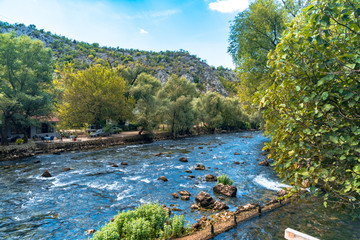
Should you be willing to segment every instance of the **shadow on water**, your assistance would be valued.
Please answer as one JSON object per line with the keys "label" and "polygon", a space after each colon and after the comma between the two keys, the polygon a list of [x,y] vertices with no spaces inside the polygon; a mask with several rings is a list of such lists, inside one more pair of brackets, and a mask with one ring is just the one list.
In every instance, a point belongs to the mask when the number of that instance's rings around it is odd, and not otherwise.
{"label": "shadow on water", "polygon": [[[0,162],[0,239],[86,239],[85,230],[92,228],[97,228],[107,222],[119,211],[132,209],[143,203],[152,202],[169,205],[173,204],[184,211],[178,213],[184,214],[186,219],[193,223],[202,213],[189,211],[197,192],[206,191],[218,199],[219,195],[214,195],[211,189],[216,183],[204,181],[207,174],[219,175],[226,172],[233,179],[238,189],[237,198],[225,198],[225,202],[230,206],[230,210],[235,210],[237,206],[252,202],[262,202],[270,200],[283,185],[269,167],[258,166],[258,162],[265,158],[261,151],[265,139],[260,132],[243,132],[230,134],[202,136],[177,140],[166,140],[143,145],[133,145],[116,147],[94,151],[66,153],[61,155],[44,155],[21,160]],[[274,227],[290,221],[291,217],[273,217],[268,216],[252,221],[223,236],[229,239],[264,239],[268,236],[277,236],[278,232],[283,232]],[[184,189],[191,193],[190,201],[175,200],[170,194]],[[281,211],[285,215],[294,216],[289,212],[295,212],[299,219],[308,217],[301,208],[296,207]],[[193,170],[198,163],[206,165],[206,170],[202,171]],[[54,177],[46,178],[40,176],[47,168]],[[156,179],[165,175],[169,182],[163,182]],[[177,161],[184,156],[188,158],[188,162],[184,163]],[[327,229],[327,225],[315,226],[322,230]],[[233,164],[236,160],[244,164]],[[120,163],[125,162],[129,164],[125,166]],[[185,170],[192,170],[189,175]],[[268,228],[277,229],[271,232]],[[236,151],[240,155],[233,155]],[[64,171],[68,167],[71,171]],[[189,178],[190,174],[196,177]]]}

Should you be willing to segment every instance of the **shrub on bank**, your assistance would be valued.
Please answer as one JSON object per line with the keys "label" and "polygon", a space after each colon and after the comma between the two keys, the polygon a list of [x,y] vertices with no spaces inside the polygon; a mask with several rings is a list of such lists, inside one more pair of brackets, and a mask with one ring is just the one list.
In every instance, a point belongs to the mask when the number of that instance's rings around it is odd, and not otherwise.
{"label": "shrub on bank", "polygon": [[[179,237],[189,232],[190,230],[190,224],[186,221],[185,221],[183,216],[174,216],[174,218],[170,219],[166,211],[162,207],[157,204],[144,204],[133,210],[120,212],[114,217],[114,221],[106,224],[98,231],[94,233],[93,240],[108,240],[129,239],[133,240],[152,239],[169,239],[175,237]],[[187,222],[187,226],[185,226]]]}
{"label": "shrub on bank", "polygon": [[231,180],[229,176],[225,174],[223,174],[218,177],[217,178],[217,184],[222,183],[224,185],[231,185],[235,182],[232,180]]}

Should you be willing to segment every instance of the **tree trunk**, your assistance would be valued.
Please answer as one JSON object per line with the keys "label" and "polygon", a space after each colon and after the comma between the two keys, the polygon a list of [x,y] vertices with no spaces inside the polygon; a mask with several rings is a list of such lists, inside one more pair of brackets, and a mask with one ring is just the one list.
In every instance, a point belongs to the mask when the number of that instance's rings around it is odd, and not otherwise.
{"label": "tree trunk", "polygon": [[7,139],[8,127],[8,121],[5,117],[3,127],[1,130],[2,130],[1,133],[1,145],[7,145],[9,144]]}
{"label": "tree trunk", "polygon": [[143,127],[142,127],[138,134],[139,135],[141,135],[145,128]]}

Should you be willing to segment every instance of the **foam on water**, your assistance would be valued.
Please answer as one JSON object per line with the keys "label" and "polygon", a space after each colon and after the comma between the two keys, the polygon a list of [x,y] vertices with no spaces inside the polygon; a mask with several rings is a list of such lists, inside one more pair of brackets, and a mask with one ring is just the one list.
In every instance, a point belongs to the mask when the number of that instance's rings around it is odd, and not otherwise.
{"label": "foam on water", "polygon": [[284,187],[290,187],[290,186],[285,184],[268,179],[263,175],[259,175],[254,178],[254,182],[270,190],[277,191],[283,188]]}

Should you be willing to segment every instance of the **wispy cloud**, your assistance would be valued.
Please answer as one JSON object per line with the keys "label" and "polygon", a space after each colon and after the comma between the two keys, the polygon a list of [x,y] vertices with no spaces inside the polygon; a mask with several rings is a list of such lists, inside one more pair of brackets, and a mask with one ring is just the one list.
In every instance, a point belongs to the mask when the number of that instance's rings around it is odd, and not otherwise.
{"label": "wispy cloud", "polygon": [[143,29],[140,29],[139,33],[142,34],[148,34],[149,32]]}
{"label": "wispy cloud", "polygon": [[245,10],[248,6],[248,0],[216,0],[216,2],[213,2],[209,3],[209,7],[211,10],[218,11],[222,13],[226,13],[239,12]]}
{"label": "wispy cloud", "polygon": [[162,18],[166,18],[181,12],[181,10],[177,9],[167,9],[169,10],[157,11],[145,11],[139,12],[135,14],[125,16],[129,19],[136,19],[153,18],[157,19]]}

